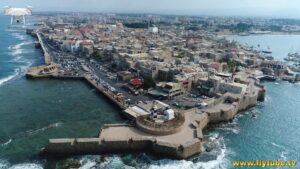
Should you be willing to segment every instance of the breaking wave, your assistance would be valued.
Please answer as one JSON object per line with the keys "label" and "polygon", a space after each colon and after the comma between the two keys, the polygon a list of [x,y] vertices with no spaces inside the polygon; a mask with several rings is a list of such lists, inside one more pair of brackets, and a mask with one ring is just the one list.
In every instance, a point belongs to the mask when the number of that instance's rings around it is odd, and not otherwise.
{"label": "breaking wave", "polygon": [[10,50],[14,50],[19,49],[24,46],[29,45],[34,43],[31,41],[26,41],[21,43],[20,43],[16,45],[11,45],[7,48]]}
{"label": "breaking wave", "polygon": [[0,159],[0,169],[8,169],[9,167],[9,163],[6,161]]}
{"label": "breaking wave", "polygon": [[136,155],[128,155],[98,156],[85,156],[76,158],[72,158],[67,160],[59,164],[62,166],[78,166],[75,168],[84,169],[102,169],[121,168],[132,169],[136,168],[155,169],[217,169],[225,169],[229,167],[230,161],[225,157],[229,152],[225,145],[223,137],[220,137],[218,133],[213,133],[207,137],[209,137],[204,146],[203,152],[195,158],[191,160],[179,160],[163,159],[159,160],[153,159],[149,156],[144,154]]}
{"label": "breaking wave", "polygon": [[30,66],[32,63],[30,62],[26,62],[27,64],[26,66],[22,66],[18,68],[14,69],[14,74],[8,76],[4,78],[0,79],[0,86],[1,86],[7,83],[12,80],[13,80],[17,78],[21,75],[25,73],[26,68]]}
{"label": "breaking wave", "polygon": [[15,78],[16,77],[16,73],[15,75],[11,75],[7,77],[0,79],[0,86]]}
{"label": "breaking wave", "polygon": [[[12,139],[9,139],[7,142],[0,144],[2,146],[6,146],[12,142]],[[1,166],[0,168],[1,169]]]}
{"label": "breaking wave", "polygon": [[20,40],[25,40],[26,37],[27,36],[19,33],[12,33],[12,35],[16,38]]}
{"label": "breaking wave", "polygon": [[4,160],[0,160],[0,169],[43,169],[42,165],[33,163],[24,163],[12,165],[8,162]]}
{"label": "breaking wave", "polygon": [[43,169],[42,165],[38,164],[30,163],[25,163],[21,164],[17,164],[10,167],[9,169]]}
{"label": "breaking wave", "polygon": [[19,55],[32,53],[32,51],[31,50],[21,49],[23,48],[19,48],[17,49],[16,49],[9,53],[11,56],[19,56]]}

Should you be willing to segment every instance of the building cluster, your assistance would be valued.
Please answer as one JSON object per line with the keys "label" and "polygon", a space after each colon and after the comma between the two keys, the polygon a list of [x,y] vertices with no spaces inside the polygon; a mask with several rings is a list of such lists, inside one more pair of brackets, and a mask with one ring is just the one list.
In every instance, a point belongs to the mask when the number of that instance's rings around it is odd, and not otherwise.
{"label": "building cluster", "polygon": [[286,67],[271,60],[270,58],[262,56],[260,52],[254,50],[250,47],[238,45],[236,42],[227,40],[214,33],[203,29],[197,30],[190,29],[195,23],[195,18],[170,18],[166,16],[133,16],[112,15],[88,16],[49,17],[44,23],[40,30],[48,43],[58,50],[73,56],[84,62],[85,70],[105,71],[104,74],[112,80],[111,87],[117,90],[116,93],[120,94],[124,94],[130,98],[140,96],[155,100],[162,100],[176,106],[183,106],[187,108],[198,106],[208,106],[209,99],[218,98],[227,93],[242,95],[251,92],[251,85],[257,82],[257,78],[264,74],[272,76],[276,74],[283,73]]}

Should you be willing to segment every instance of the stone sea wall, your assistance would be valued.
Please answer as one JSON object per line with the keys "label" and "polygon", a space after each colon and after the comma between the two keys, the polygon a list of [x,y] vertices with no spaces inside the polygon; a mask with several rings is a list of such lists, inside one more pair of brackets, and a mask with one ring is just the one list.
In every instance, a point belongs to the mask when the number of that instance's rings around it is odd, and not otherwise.
{"label": "stone sea wall", "polygon": [[171,158],[180,159],[184,159],[197,154],[201,152],[202,145],[200,139],[194,139],[181,145],[171,144],[165,141],[158,141],[152,137],[147,138],[133,138],[129,140],[103,140],[99,141],[99,138],[95,138],[65,139],[53,139],[49,140],[49,144],[42,150],[41,154],[45,154],[49,155],[58,156],[77,155],[86,154],[121,153],[119,152],[134,152],[147,151],[155,153],[166,156]]}

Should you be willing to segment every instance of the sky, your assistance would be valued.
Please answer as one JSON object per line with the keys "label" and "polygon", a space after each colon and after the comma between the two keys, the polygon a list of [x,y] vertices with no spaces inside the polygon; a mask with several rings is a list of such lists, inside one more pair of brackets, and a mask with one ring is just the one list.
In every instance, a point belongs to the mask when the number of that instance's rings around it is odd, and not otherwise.
{"label": "sky", "polygon": [[155,13],[168,14],[191,15],[203,15],[226,16],[254,16],[294,18],[300,18],[300,0],[0,0],[0,5],[4,6],[23,7],[27,5],[33,6],[35,11],[55,11],[88,12],[108,12],[131,13]]}

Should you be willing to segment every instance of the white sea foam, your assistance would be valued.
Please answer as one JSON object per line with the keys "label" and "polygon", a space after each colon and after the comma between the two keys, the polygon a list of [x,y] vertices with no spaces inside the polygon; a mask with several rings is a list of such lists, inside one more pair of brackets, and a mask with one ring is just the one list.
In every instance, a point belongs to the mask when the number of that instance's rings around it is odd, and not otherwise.
{"label": "white sea foam", "polygon": [[300,82],[296,82],[298,83],[294,83],[294,85],[300,85]]}
{"label": "white sea foam", "polygon": [[[100,160],[99,156],[86,156],[82,157],[79,161],[81,165],[80,169],[104,168],[124,168],[129,169],[138,168],[161,169],[220,169],[226,169],[230,165],[230,161],[226,157],[230,152],[224,144],[224,138],[220,137],[218,133],[210,133],[209,136],[208,141],[214,144],[216,146],[209,152],[204,152],[196,159],[192,161],[186,160],[174,160],[168,159],[156,160],[152,160],[146,156],[141,158],[132,159],[132,163],[130,165],[123,161],[121,157],[116,155],[108,157],[103,157],[105,158]],[[214,157],[211,159],[207,159],[207,158]],[[145,161],[143,160],[148,159]],[[142,162],[139,161],[142,160]]]}
{"label": "white sea foam", "polygon": [[25,163],[21,164],[17,164],[10,167],[9,169],[43,169],[43,168],[40,164],[28,163]]}
{"label": "white sea foam", "polygon": [[224,123],[216,125],[216,127],[215,128],[219,130],[227,131],[231,132],[235,134],[237,134],[241,131],[240,130],[238,123],[238,119],[245,115],[243,112],[243,114],[241,113],[242,114],[237,114],[231,123]]}
{"label": "white sea foam", "polygon": [[84,161],[79,162],[83,165],[78,169],[89,169],[96,166],[96,162],[95,161],[91,161],[90,160],[83,162]]}
{"label": "white sea foam", "polygon": [[22,34],[18,33],[12,33],[13,36],[20,40],[25,40],[26,36]]}
{"label": "white sea foam", "polygon": [[24,46],[31,44],[33,43],[30,41],[25,41],[23,42],[22,42],[16,45],[11,45],[7,48],[10,50],[14,50],[19,49]]}
{"label": "white sea foam", "polygon": [[217,156],[216,160],[213,160],[205,162],[195,162],[183,160],[177,161],[179,160],[161,160],[154,162],[150,166],[149,168],[152,169],[179,169],[177,168],[184,169],[225,169],[227,165],[228,160],[225,157],[226,153],[226,149],[222,149],[220,154]]}
{"label": "white sea foam", "polygon": [[5,31],[10,32],[18,32],[20,30],[14,29],[5,29]]}
{"label": "white sea foam", "polygon": [[179,160],[163,160],[153,161],[150,165],[149,169],[179,169],[177,168],[184,169],[226,169],[228,165],[229,161],[229,160],[226,159],[227,150],[225,144],[224,146],[224,141],[222,137],[221,136],[220,138],[218,133],[211,133],[209,139],[212,142],[216,143],[216,149],[218,149],[218,151],[213,150],[214,152],[218,154],[214,160],[193,162],[191,161],[183,160],[177,161]]}
{"label": "white sea foam", "polygon": [[232,132],[232,133],[237,134],[240,132],[240,129],[236,128],[224,127],[220,127],[222,128],[216,128],[220,130]]}
{"label": "white sea foam", "polygon": [[27,65],[25,66],[19,67],[21,68],[17,68],[14,70],[14,74],[1,79],[0,80],[0,86],[1,86],[10,81],[15,79],[21,75],[25,73],[25,71],[27,68],[28,67],[32,64],[31,62],[27,62]]}
{"label": "white sea foam", "polygon": [[0,79],[0,86],[15,78],[17,75],[18,74],[13,74],[15,75],[11,75],[7,77]]}
{"label": "white sea foam", "polygon": [[18,48],[20,49],[16,49],[11,52],[10,51],[10,55],[14,56],[18,56],[18,55],[30,53],[30,51],[28,50],[24,50],[26,49]]}
{"label": "white sea foam", "polygon": [[6,146],[12,142],[12,139],[9,139],[7,142],[0,144],[2,146]]}
{"label": "white sea foam", "polygon": [[284,147],[273,142],[271,142],[272,145],[279,148],[284,148]]}
{"label": "white sea foam", "polygon": [[287,161],[287,158],[288,152],[284,151],[285,152],[281,152],[280,158],[281,156],[282,160]]}
{"label": "white sea foam", "polygon": [[9,163],[6,161],[0,159],[0,169],[8,169],[9,167]]}
{"label": "white sea foam", "polygon": [[48,129],[55,128],[56,128],[62,125],[64,123],[60,122],[56,122],[58,123],[54,123],[39,129],[26,131],[26,133],[28,133],[30,135],[34,135],[44,131]]}

